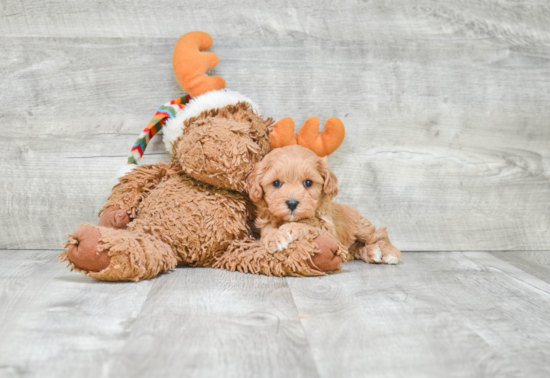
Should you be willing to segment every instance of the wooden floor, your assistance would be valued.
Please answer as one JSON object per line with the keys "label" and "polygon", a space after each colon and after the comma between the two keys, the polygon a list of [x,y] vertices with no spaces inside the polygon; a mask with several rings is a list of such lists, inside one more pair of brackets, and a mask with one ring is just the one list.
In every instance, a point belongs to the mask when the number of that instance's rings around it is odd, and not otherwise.
{"label": "wooden floor", "polygon": [[368,265],[362,262],[349,262],[340,273],[320,278],[273,278],[202,268],[179,268],[155,279],[138,283],[104,283],[69,271],[56,261],[57,250],[28,251],[0,251],[0,377],[303,377],[548,377],[550,370],[550,263],[532,258],[533,252],[496,253],[480,252],[408,252],[399,266]]}

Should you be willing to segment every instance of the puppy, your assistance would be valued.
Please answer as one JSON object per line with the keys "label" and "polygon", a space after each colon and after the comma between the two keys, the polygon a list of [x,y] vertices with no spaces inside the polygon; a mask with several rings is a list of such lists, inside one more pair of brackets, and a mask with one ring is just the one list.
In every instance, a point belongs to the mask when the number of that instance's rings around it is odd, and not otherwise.
{"label": "puppy", "polygon": [[358,211],[349,206],[333,202],[332,198],[338,194],[338,181],[334,173],[330,171],[325,159],[317,156],[313,151],[297,145],[273,149],[261,162],[257,163],[247,180],[249,197],[257,206],[256,226],[261,230],[261,239],[268,248],[285,249],[289,243],[302,237],[311,231],[312,226],[329,233],[345,247],[349,248],[347,259],[361,259],[370,263],[398,264],[401,256],[400,251],[391,244],[385,228],[376,229],[371,223],[360,215]]}

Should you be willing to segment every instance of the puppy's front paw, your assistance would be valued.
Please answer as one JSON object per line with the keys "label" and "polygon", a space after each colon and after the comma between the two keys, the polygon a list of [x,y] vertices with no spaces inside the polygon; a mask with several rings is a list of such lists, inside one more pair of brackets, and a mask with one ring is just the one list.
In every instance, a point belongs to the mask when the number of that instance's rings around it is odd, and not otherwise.
{"label": "puppy's front paw", "polygon": [[287,238],[290,242],[302,239],[308,235],[313,232],[312,227],[302,223],[297,223],[291,222],[293,223],[287,223],[279,227],[279,232],[287,236]]}
{"label": "puppy's front paw", "polygon": [[282,233],[277,230],[273,230],[268,233],[262,236],[261,240],[266,248],[270,251],[282,251],[287,248],[290,242],[288,235]]}

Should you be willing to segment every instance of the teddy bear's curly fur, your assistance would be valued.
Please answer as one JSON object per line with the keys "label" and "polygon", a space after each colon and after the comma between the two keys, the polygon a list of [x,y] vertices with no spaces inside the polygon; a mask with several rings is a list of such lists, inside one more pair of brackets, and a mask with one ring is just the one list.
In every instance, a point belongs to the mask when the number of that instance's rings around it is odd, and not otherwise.
{"label": "teddy bear's curly fur", "polygon": [[[283,251],[267,249],[253,237],[254,208],[246,193],[246,179],[256,162],[260,161],[270,150],[269,135],[273,121],[259,116],[247,101],[205,111],[184,121],[183,133],[172,143],[171,164],[163,163],[139,166],[121,178],[101,211],[99,225],[83,225],[69,236],[65,249],[60,256],[61,261],[67,261],[74,270],[98,279],[112,281],[149,279],[180,264],[228,269],[228,270],[281,276],[285,275],[304,276],[318,275],[337,268],[345,253],[330,236],[321,235],[314,228],[305,238],[292,243]],[[333,264],[323,265],[322,261],[328,255]],[[341,256],[335,266],[334,254]]]}

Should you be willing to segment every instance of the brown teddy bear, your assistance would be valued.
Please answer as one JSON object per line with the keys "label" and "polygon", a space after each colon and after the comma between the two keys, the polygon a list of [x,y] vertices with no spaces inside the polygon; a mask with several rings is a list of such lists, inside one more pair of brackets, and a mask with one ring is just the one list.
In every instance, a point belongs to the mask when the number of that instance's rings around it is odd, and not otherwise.
{"label": "brown teddy bear", "polygon": [[[281,120],[275,132],[272,119],[258,115],[257,107],[247,96],[225,89],[225,81],[219,77],[209,77],[204,74],[218,63],[217,55],[203,51],[212,45],[212,38],[204,32],[191,32],[181,37],[174,50],[173,65],[179,83],[190,96],[175,100],[160,109],[132,150],[128,166],[100,213],[98,225],[83,225],[71,234],[59,260],[69,262],[71,268],[88,276],[103,280],[117,281],[149,279],[180,264],[186,264],[270,275],[311,276],[338,269],[341,262],[346,259],[346,250],[331,237],[316,231],[301,239],[293,242],[283,249],[261,243],[253,235],[255,210],[246,193],[246,179],[256,163],[270,151],[270,135],[273,131],[273,145],[294,137],[294,125],[289,119]],[[318,131],[302,139],[300,144],[321,150],[325,155],[335,150],[343,139],[343,124],[326,128],[320,136]],[[163,127],[164,139],[173,162],[136,166],[150,138]]]}

